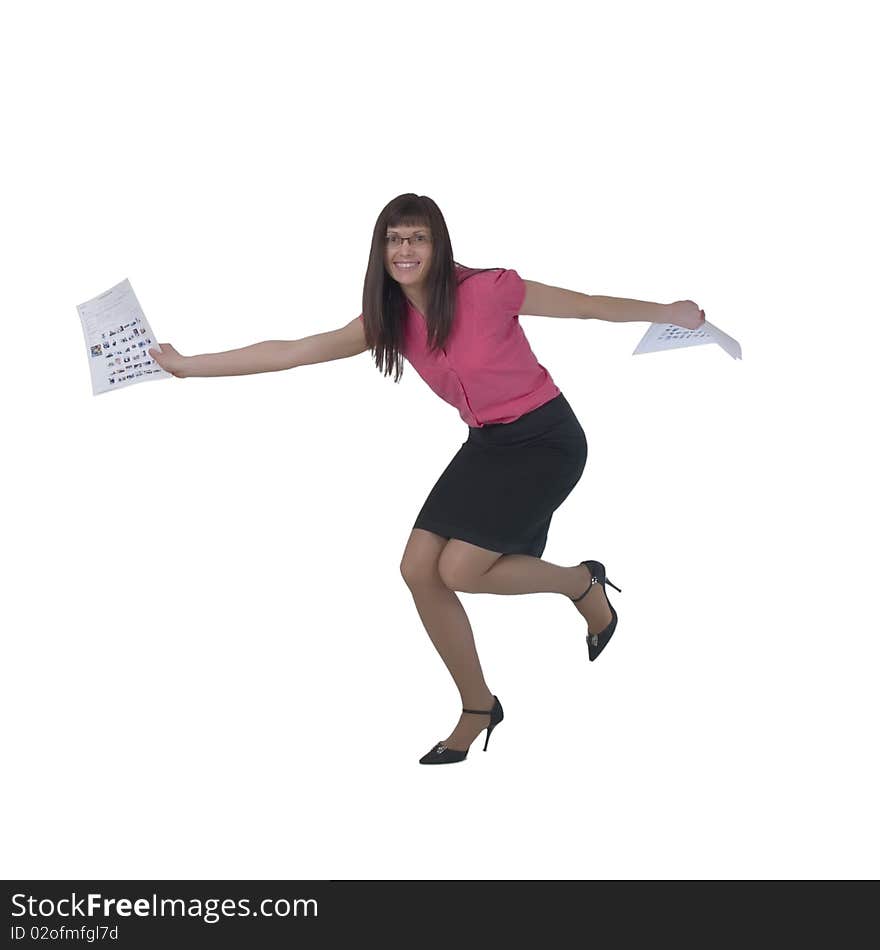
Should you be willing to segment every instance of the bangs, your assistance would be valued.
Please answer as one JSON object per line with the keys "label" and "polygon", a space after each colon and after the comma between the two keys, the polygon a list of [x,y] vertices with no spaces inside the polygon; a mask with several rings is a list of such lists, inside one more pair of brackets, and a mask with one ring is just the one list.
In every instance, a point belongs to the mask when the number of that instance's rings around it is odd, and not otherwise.
{"label": "bangs", "polygon": [[430,224],[426,217],[420,212],[412,212],[410,213],[400,213],[389,218],[386,228],[406,227],[430,229]]}

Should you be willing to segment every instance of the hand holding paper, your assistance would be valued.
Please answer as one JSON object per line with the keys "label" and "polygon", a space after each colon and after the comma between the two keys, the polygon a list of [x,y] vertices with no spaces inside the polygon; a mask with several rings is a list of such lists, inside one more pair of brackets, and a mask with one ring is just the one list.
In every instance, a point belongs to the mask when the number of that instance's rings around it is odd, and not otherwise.
{"label": "hand holding paper", "polygon": [[167,372],[179,378],[184,378],[183,369],[187,358],[182,356],[170,343],[162,343],[155,347],[148,350],[149,355]]}
{"label": "hand holding paper", "polygon": [[704,311],[698,307],[696,303],[690,300],[680,300],[663,306],[667,318],[662,322],[692,330],[698,329],[705,321]]}
{"label": "hand holding paper", "polygon": [[142,382],[167,378],[169,374],[148,354],[148,348],[155,343],[155,337],[130,284],[129,279],[125,279],[97,296],[77,306],[82,326],[89,363],[93,395],[99,394]]}

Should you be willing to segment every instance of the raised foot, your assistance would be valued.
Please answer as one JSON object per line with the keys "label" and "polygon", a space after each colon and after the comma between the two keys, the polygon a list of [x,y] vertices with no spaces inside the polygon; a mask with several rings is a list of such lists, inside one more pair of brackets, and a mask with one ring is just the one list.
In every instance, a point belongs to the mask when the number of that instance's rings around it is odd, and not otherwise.
{"label": "raised foot", "polygon": [[613,616],[601,583],[592,584],[592,575],[587,565],[578,565],[573,571],[577,571],[577,576],[580,587],[572,596],[577,597],[589,587],[589,592],[574,605],[587,621],[589,635],[598,635],[611,623]]}

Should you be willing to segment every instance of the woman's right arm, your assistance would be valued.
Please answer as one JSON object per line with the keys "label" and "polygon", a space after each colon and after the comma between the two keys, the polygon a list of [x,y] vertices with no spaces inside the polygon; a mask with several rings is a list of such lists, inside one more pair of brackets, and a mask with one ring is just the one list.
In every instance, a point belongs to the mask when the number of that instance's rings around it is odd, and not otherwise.
{"label": "woman's right arm", "polygon": [[325,362],[357,355],[368,349],[361,319],[357,318],[339,329],[291,341],[265,341],[238,349],[189,357],[182,356],[169,344],[160,344],[161,352],[150,348],[149,353],[163,369],[180,378],[196,376],[232,376],[285,370],[304,365]]}

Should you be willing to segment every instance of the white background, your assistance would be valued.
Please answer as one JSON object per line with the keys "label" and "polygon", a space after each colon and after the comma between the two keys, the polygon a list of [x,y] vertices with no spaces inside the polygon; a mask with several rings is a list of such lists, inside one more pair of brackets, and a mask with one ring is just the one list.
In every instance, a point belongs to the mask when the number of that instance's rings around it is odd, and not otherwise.
{"label": "white background", "polygon": [[[3,876],[19,878],[806,878],[878,876],[876,511],[877,153],[871,139],[877,79],[867,3],[543,3],[35,3],[4,9],[0,26],[3,127],[4,482]],[[188,355],[328,331],[358,316],[372,228],[386,202],[406,191],[431,196],[446,216],[456,260],[470,267],[513,267],[525,278],[590,293],[657,301],[693,300],[744,348],[740,363],[714,345],[632,357],[647,324],[522,317],[533,350],[573,405],[590,451],[583,478],[554,517],[544,558],[560,565],[599,558],[623,593],[608,590],[621,622],[600,661],[588,663],[583,619],[562,595],[464,595],[488,681],[507,712],[484,755],[482,734],[456,768],[422,768],[417,759],[456,725],[459,697],[419,618],[398,566],[416,512],[468,430],[407,364],[400,385],[379,373],[370,356],[249,377],[166,379],[94,398],[76,306],[127,277],[158,336]]]}

